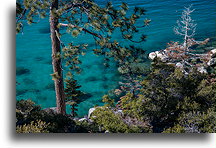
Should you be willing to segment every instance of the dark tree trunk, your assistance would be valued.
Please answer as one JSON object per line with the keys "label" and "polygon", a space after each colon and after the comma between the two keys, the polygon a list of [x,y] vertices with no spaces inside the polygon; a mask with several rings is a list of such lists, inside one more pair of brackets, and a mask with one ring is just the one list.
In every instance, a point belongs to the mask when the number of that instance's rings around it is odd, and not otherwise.
{"label": "dark tree trunk", "polygon": [[56,57],[57,54],[61,52],[60,42],[58,38],[57,33],[59,33],[59,30],[57,26],[59,22],[58,21],[58,17],[53,15],[51,11],[55,9],[56,11],[58,8],[58,0],[52,0],[50,10],[50,27],[51,35],[52,53],[52,59],[53,71],[56,75],[57,73],[57,79],[54,80],[55,85],[56,99],[57,109],[57,113],[61,114],[65,114],[65,103],[64,88],[63,77],[61,63],[61,58]]}
{"label": "dark tree trunk", "polygon": [[72,105],[71,111],[72,110],[71,112],[73,118],[74,116],[75,118],[75,105]]}

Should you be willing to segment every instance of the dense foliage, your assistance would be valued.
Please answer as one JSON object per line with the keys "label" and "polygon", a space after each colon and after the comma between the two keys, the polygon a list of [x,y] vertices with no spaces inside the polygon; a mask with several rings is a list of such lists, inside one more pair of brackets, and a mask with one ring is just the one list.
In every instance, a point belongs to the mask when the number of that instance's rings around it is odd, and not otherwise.
{"label": "dense foliage", "polygon": [[54,110],[55,109],[52,109],[42,110],[40,106],[36,105],[35,103],[30,100],[21,100],[16,102],[16,120],[17,132],[22,133],[35,133],[39,131],[43,132],[47,132],[56,133],[75,132],[75,126],[74,121],[69,117],[71,116],[65,116],[60,114],[56,114]]}
{"label": "dense foliage", "polygon": [[[214,133],[216,129],[215,118],[215,101],[216,97],[215,95],[216,85],[215,74],[200,74],[195,68],[193,71],[186,75],[179,69],[172,65],[169,65],[155,61],[152,66],[150,74],[142,80],[138,95],[134,95],[129,92],[125,95],[120,97],[120,101],[116,104],[113,99],[106,95],[103,98],[104,106],[96,107],[96,110],[92,113],[90,118],[82,121],[75,120],[72,116],[56,114],[52,111],[47,112],[43,110],[38,106],[37,106],[30,100],[25,101],[23,100],[17,102],[17,132],[26,132],[31,126],[34,132],[100,132],[123,133],[138,132],[147,133],[151,132],[162,133],[160,132],[169,133]],[[38,128],[34,127],[38,124]]]}
{"label": "dense foliage", "polygon": [[[163,63],[155,62],[152,67],[150,74],[141,82],[142,86],[137,96],[129,93],[121,97],[115,108],[104,108],[105,112],[99,109],[93,119],[103,127],[111,132],[118,132],[119,120],[124,123],[121,125],[134,126],[138,127],[143,124],[145,128],[148,127],[148,130],[140,130],[141,132],[152,131],[158,133],[163,132],[168,133],[172,132],[173,133],[212,133],[216,131],[215,118],[215,88],[216,90],[214,74],[201,74],[195,69],[190,73],[186,75],[179,69],[172,65],[168,65]],[[119,114],[115,114],[115,109],[122,112],[121,117]],[[109,127],[115,127],[114,130]],[[110,122],[111,119],[115,121]],[[123,131],[127,133],[127,130]]]}

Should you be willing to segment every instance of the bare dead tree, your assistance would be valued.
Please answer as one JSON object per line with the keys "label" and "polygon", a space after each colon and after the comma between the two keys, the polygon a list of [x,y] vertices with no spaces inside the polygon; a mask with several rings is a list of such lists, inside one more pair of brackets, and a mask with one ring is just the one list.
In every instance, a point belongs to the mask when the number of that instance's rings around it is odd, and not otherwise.
{"label": "bare dead tree", "polygon": [[177,20],[177,25],[178,26],[174,27],[174,32],[178,35],[183,36],[183,41],[184,39],[183,46],[187,52],[189,50],[188,47],[188,39],[192,38],[195,34],[196,28],[197,23],[196,25],[190,16],[191,14],[195,9],[193,9],[191,10],[192,5],[188,6],[190,7],[185,7],[185,10],[183,10],[182,15],[180,20]]}

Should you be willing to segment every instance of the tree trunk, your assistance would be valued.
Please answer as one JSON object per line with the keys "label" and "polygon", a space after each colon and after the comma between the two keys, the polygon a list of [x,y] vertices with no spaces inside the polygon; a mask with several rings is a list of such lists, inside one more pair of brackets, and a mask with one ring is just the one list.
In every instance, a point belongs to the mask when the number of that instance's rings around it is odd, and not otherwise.
{"label": "tree trunk", "polygon": [[72,105],[71,112],[72,117],[75,117],[75,105]]}
{"label": "tree trunk", "polygon": [[188,41],[188,28],[189,30],[188,26],[188,22],[186,22],[185,30],[186,28],[185,32],[184,41],[183,47],[184,45],[185,48],[186,53],[188,50],[188,44],[187,39]]}
{"label": "tree trunk", "polygon": [[58,21],[58,17],[53,15],[52,10],[57,10],[58,8],[58,0],[52,0],[50,8],[50,29],[51,35],[52,53],[52,59],[53,71],[57,76],[55,80],[54,81],[55,85],[56,101],[57,109],[57,113],[61,114],[65,114],[65,103],[64,88],[63,77],[61,63],[61,58],[55,56],[61,52],[60,42],[58,38],[57,33],[59,33],[59,30],[57,26],[59,22]]}

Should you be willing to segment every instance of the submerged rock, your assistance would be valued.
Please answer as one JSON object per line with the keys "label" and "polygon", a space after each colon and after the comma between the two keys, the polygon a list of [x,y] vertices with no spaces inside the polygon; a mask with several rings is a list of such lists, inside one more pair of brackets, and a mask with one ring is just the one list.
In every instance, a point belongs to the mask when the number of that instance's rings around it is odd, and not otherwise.
{"label": "submerged rock", "polygon": [[45,60],[44,64],[52,65],[52,60],[51,59],[46,61]]}
{"label": "submerged rock", "polygon": [[109,85],[105,84],[102,85],[103,89],[108,89],[109,87]]}
{"label": "submerged rock", "polygon": [[47,97],[45,96],[39,95],[37,96],[38,100],[44,100],[42,101],[47,100]]}
{"label": "submerged rock", "polygon": [[21,90],[17,89],[16,92],[16,96],[19,96],[26,93],[28,91],[24,89]]}
{"label": "submerged rock", "polygon": [[36,56],[35,61],[43,61],[45,59],[42,57],[37,57]]}
{"label": "submerged rock", "polygon": [[48,24],[46,27],[40,28],[38,29],[39,33],[46,34],[50,33],[50,29]]}
{"label": "submerged rock", "polygon": [[80,100],[83,101],[84,101],[92,97],[93,95],[89,93],[82,93],[80,97]]}
{"label": "submerged rock", "polygon": [[26,79],[23,79],[24,84],[29,85],[36,83],[31,79],[29,78],[24,78]]}
{"label": "submerged rock", "polygon": [[37,93],[41,92],[40,91],[39,89],[29,89],[28,92]]}
{"label": "submerged rock", "polygon": [[91,76],[85,79],[87,80],[84,81],[88,82],[97,81],[100,80],[97,78],[99,77]]}
{"label": "submerged rock", "polygon": [[50,83],[44,87],[46,88],[44,89],[51,90],[55,90],[55,86],[54,83]]}
{"label": "submerged rock", "polygon": [[17,67],[16,70],[16,75],[20,75],[29,74],[30,72],[30,70],[26,68],[22,67]]}

